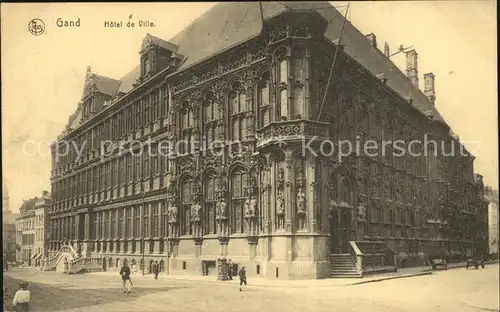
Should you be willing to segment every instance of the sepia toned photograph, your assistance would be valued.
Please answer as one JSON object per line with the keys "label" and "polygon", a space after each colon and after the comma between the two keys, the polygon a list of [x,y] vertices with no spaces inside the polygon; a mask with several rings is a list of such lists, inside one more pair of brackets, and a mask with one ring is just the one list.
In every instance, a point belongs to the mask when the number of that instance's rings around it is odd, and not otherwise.
{"label": "sepia toned photograph", "polygon": [[1,3],[1,61],[3,310],[21,312],[253,311],[346,311],[455,312],[500,311],[497,31],[497,2],[493,0],[463,1],[292,1],[109,3]]}

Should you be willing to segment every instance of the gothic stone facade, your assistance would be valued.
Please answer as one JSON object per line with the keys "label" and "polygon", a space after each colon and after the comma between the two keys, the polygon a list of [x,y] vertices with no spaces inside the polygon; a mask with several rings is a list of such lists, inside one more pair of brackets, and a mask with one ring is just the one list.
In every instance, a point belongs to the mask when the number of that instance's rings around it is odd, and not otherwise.
{"label": "gothic stone facade", "polygon": [[[434,241],[457,253],[472,243],[472,221],[478,208],[472,156],[446,156],[435,153],[439,147],[430,145],[426,155],[395,157],[390,149],[385,156],[353,155],[337,158],[338,144],[331,155],[320,154],[321,142],[345,140],[423,140],[424,134],[448,147],[454,143],[460,145],[445,123],[421,112],[387,85],[387,81],[373,74],[324,35],[328,21],[315,12],[285,12],[266,20],[264,31],[259,35],[183,70],[178,70],[186,56],[176,53],[176,46],[149,35],[144,39],[141,54],[141,75],[130,92],[110,92],[105,88],[116,81],[88,72],[83,100],[79,105],[80,123],[69,128],[59,139],[84,144],[83,157],[77,160],[75,151],[56,159],[55,148],[65,146],[55,143],[53,151],[52,189],[54,198],[51,214],[51,251],[55,252],[63,242],[69,242],[85,254],[96,254],[104,256],[106,269],[115,268],[125,260],[142,265],[142,252],[147,266],[156,259],[164,270],[168,258],[170,272],[213,273],[214,261],[223,256],[246,268],[250,275],[258,274],[272,278],[320,278],[329,276],[328,254],[349,252],[349,240],[383,240],[399,252],[402,261],[420,261],[424,254],[425,244]],[[132,140],[148,141],[154,152],[163,141],[171,147],[182,140],[204,144],[181,145],[164,157],[153,153],[130,153]],[[325,90],[335,50],[339,49],[331,85]],[[311,141],[312,151],[302,152],[303,142]],[[223,142],[214,149],[204,148],[216,140]],[[100,148],[102,140],[113,140],[113,144]],[[326,90],[325,105],[320,108]]]}

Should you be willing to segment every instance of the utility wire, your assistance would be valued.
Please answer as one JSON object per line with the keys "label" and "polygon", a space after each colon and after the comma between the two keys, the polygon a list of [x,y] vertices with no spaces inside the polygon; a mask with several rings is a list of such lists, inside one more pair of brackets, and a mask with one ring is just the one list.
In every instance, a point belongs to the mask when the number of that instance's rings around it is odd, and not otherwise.
{"label": "utility wire", "polygon": [[329,87],[335,66],[338,53],[340,47],[344,29],[347,18],[347,16],[349,12],[349,9],[350,1],[347,6],[344,19],[339,38],[338,42],[336,46],[334,57],[330,71],[329,76],[320,108],[317,121],[320,121],[324,104],[328,93]]}
{"label": "utility wire", "polygon": [[[337,6],[329,5],[331,6],[315,7],[311,8],[307,8],[307,10],[319,10],[323,9],[340,8],[344,8],[348,6],[349,5],[341,5]],[[277,3],[281,5],[286,8],[287,8],[291,10],[299,10],[301,9],[296,9],[289,6],[283,3],[284,2],[274,1]]]}

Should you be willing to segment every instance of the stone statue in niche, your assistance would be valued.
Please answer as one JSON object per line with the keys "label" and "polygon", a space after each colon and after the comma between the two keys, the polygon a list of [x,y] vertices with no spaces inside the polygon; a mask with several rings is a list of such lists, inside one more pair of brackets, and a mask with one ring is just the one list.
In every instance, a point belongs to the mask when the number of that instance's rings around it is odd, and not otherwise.
{"label": "stone statue in niche", "polygon": [[216,218],[220,220],[224,220],[227,219],[227,212],[226,207],[227,205],[225,201],[219,201],[217,204]]}
{"label": "stone statue in niche", "polygon": [[284,179],[284,170],[283,168],[279,168],[278,175],[278,181],[284,181],[285,177]]}
{"label": "stone statue in niche", "polygon": [[244,210],[245,218],[251,218],[255,217],[256,209],[256,199],[252,198],[250,198],[245,201],[245,205]]}
{"label": "stone statue in niche", "polygon": [[194,222],[200,222],[201,220],[200,214],[201,208],[201,206],[197,200],[191,207],[191,221]]}
{"label": "stone statue in niche", "polygon": [[284,217],[285,219],[285,202],[283,192],[282,190],[278,190],[278,193],[276,203],[277,224],[277,229],[284,229],[285,222]]}
{"label": "stone statue in niche", "polygon": [[177,206],[173,205],[175,206],[170,206],[167,211],[168,222],[171,223],[176,223],[177,221],[178,210]]}
{"label": "stone statue in niche", "polygon": [[297,198],[297,210],[299,214],[304,214],[306,213],[305,209],[306,201],[306,196],[302,188],[300,188],[298,189]]}

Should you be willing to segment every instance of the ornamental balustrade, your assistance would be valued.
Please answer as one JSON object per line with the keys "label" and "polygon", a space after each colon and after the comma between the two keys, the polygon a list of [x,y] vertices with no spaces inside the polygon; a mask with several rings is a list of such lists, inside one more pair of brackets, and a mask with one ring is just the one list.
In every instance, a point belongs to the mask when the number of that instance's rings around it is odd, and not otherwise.
{"label": "ornamental balustrade", "polygon": [[328,138],[328,123],[314,121],[302,119],[296,119],[298,120],[282,121],[273,122],[263,127],[257,131],[257,147],[262,147],[265,145],[278,142],[300,140],[301,142],[304,138],[307,141],[314,139],[319,140],[324,140]]}

